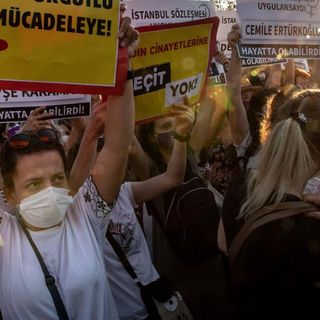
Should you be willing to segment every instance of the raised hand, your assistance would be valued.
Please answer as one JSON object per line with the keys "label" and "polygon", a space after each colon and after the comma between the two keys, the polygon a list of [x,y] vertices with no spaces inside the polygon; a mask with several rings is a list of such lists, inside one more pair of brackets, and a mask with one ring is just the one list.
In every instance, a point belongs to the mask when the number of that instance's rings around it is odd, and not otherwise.
{"label": "raised hand", "polygon": [[52,113],[48,112],[49,113],[43,113],[46,108],[45,106],[41,106],[31,111],[29,116],[25,123],[21,129],[21,131],[37,131],[43,128],[50,127],[51,127],[51,124],[48,118],[52,117]]}

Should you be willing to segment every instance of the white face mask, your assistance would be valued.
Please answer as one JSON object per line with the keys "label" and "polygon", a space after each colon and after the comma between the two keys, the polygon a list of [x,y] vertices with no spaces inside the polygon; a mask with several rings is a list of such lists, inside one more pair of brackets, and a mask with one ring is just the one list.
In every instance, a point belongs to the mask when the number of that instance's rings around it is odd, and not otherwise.
{"label": "white face mask", "polygon": [[73,198],[70,196],[68,196],[69,190],[63,188],[47,187],[47,188],[22,200],[19,206],[20,212],[23,218],[31,225],[35,227],[44,228],[49,228],[53,226],[58,225],[64,218],[68,207],[71,202],[72,204]]}

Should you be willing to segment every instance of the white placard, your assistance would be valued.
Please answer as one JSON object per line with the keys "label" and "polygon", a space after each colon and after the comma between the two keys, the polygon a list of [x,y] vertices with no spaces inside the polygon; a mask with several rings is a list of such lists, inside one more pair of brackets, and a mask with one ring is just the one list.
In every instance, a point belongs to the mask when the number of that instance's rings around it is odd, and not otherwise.
{"label": "white placard", "polygon": [[47,106],[43,113],[52,113],[51,119],[56,119],[71,118],[89,116],[91,111],[91,95],[75,94],[52,93],[32,91],[20,91],[0,90],[0,123],[25,121],[29,116],[31,111],[36,108],[42,106]]}
{"label": "white placard", "polygon": [[288,58],[320,58],[320,0],[270,0],[266,1],[244,0],[237,0],[237,11],[241,21],[242,39],[242,45],[239,46],[239,52],[242,57],[259,57]]}
{"label": "white placard", "polygon": [[209,1],[198,1],[168,0],[153,1],[145,0],[127,0],[126,2],[127,6],[126,15],[130,17],[131,19],[132,26],[137,27],[143,26],[158,25],[177,23],[192,21],[216,16],[215,8],[213,2]]}

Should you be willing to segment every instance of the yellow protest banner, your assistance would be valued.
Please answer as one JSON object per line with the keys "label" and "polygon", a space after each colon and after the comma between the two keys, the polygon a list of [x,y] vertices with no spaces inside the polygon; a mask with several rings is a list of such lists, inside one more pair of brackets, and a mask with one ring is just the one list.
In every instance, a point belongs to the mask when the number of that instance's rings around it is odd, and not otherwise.
{"label": "yellow protest banner", "polygon": [[75,87],[81,92],[87,92],[86,88],[106,88],[115,86],[116,78],[118,47],[117,35],[119,23],[119,1],[105,0],[1,0],[0,17],[0,79],[5,81],[0,82],[0,86],[10,82],[12,90],[17,88],[14,83],[24,83],[24,89],[29,88],[33,90],[52,89],[65,84]]}
{"label": "yellow protest banner", "polygon": [[183,100],[183,96],[188,96],[191,103],[194,104],[198,102],[206,82],[208,69],[209,64],[215,51],[216,38],[216,34],[219,22],[218,17],[211,18],[197,21],[165,26],[153,26],[138,28],[140,32],[140,44],[132,60],[132,65],[134,76],[134,91],[136,107],[136,120],[141,123],[143,121],[154,119],[164,114],[168,113],[168,107]]}

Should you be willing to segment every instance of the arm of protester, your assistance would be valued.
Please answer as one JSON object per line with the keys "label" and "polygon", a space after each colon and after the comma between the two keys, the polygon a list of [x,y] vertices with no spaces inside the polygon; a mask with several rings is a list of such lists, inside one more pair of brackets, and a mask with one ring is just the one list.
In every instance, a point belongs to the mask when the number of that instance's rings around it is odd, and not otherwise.
{"label": "arm of protester", "polygon": [[117,196],[121,185],[123,181],[128,159],[129,150],[131,146],[134,129],[134,104],[132,80],[128,80],[124,86],[124,93],[120,96],[108,96],[107,109],[105,120],[104,134],[106,138],[104,145],[95,163],[92,173],[93,180],[101,197],[107,202],[113,202]]}
{"label": "arm of protester", "polygon": [[190,148],[195,152],[196,152],[200,151],[203,147],[207,139],[207,134],[209,129],[210,123],[210,119],[212,118],[213,110],[212,99],[211,101],[210,97],[206,96],[206,98],[200,104],[199,109],[199,113],[196,120],[191,133],[191,137],[189,143]]}
{"label": "arm of protester", "polygon": [[103,133],[104,129],[104,123],[106,116],[106,110],[107,102],[103,102],[100,100],[93,105],[91,117],[89,121],[83,136],[78,153],[71,169],[69,179],[69,187],[73,196],[82,185],[86,178],[88,178],[93,167],[96,158],[98,138]]}
{"label": "arm of protester", "polygon": [[147,153],[144,151],[135,135],[134,134],[129,156],[129,162],[130,168],[138,177],[141,181],[148,179],[150,176],[150,159]]}
{"label": "arm of protester", "polygon": [[[166,172],[162,174],[141,182],[132,182],[132,189],[136,203],[139,204],[152,199],[158,195],[178,186],[183,182],[186,165],[186,158],[187,142],[176,139],[175,138],[173,150]],[[191,108],[186,105],[177,105],[171,108],[172,115],[175,115],[176,121],[176,132],[179,137],[187,137],[192,127],[194,119],[194,114]]]}
{"label": "arm of protester", "polygon": [[82,138],[86,128],[87,124],[87,119],[85,118],[73,118],[75,119],[70,119],[71,125],[72,125],[70,134],[67,143],[63,146],[67,154],[73,146]]}
{"label": "arm of protester", "polygon": [[311,71],[311,79],[310,77],[311,86],[314,88],[319,88],[320,86],[320,71],[319,73],[320,67],[320,63],[319,59],[315,59],[313,63],[313,67]]}
{"label": "arm of protester", "polygon": [[288,59],[288,61],[287,61],[283,75],[283,85],[282,83],[285,92],[287,92],[287,88],[291,87],[295,82],[295,63],[293,59]]}
{"label": "arm of protester", "polygon": [[241,35],[240,31],[240,27],[237,25],[233,25],[231,30],[228,34],[228,42],[232,48],[229,73],[228,71],[227,76],[227,89],[228,95],[230,99],[228,103],[228,115],[230,124],[231,134],[234,144],[238,145],[242,143],[243,140],[246,136],[249,130],[249,126],[248,122],[245,108],[242,102],[241,95],[241,60],[239,56],[237,51],[236,44],[240,42]]}
{"label": "arm of protester", "polygon": [[216,61],[223,65],[224,67],[224,71],[227,72],[229,71],[229,61],[225,54],[222,52],[218,50],[217,51],[215,57]]}
{"label": "arm of protester", "polygon": [[191,137],[189,145],[193,151],[198,152],[204,147],[206,147],[212,144],[220,130],[226,113],[226,106],[225,95],[220,94],[223,92],[214,91],[218,88],[213,87],[210,91],[208,90],[206,97],[204,101],[200,103],[199,113],[191,133]]}
{"label": "arm of protester", "polygon": [[46,108],[45,106],[40,106],[31,111],[29,116],[28,118],[22,127],[21,130],[23,132],[37,131],[41,129],[51,127],[51,124],[48,118],[52,117],[52,113],[48,112],[44,112]]}
{"label": "arm of protester", "polygon": [[214,90],[212,94],[212,99],[214,106],[214,110],[213,115],[211,119],[209,129],[207,135],[207,140],[204,147],[208,147],[212,145],[220,131],[224,122],[226,117],[227,107],[227,93],[225,88],[221,86],[220,87],[214,88]]}
{"label": "arm of protester", "polygon": [[282,80],[283,70],[282,72],[281,67],[279,64],[275,64],[273,65],[269,65],[268,68],[268,76],[266,80],[265,86],[267,89],[274,88],[280,90],[283,82]]}
{"label": "arm of protester", "polygon": [[[107,138],[101,151],[95,163],[92,173],[92,177],[100,195],[106,202],[114,202],[118,194],[123,181],[128,160],[129,151],[131,146],[134,130],[134,116],[135,112],[133,92],[133,84],[131,79],[124,84],[124,90],[122,96],[108,96],[107,109],[105,121],[104,134]],[[135,49],[138,45],[139,33],[130,26],[131,20],[129,17],[122,18],[118,34],[121,47],[128,47],[129,56],[131,56]]]}

